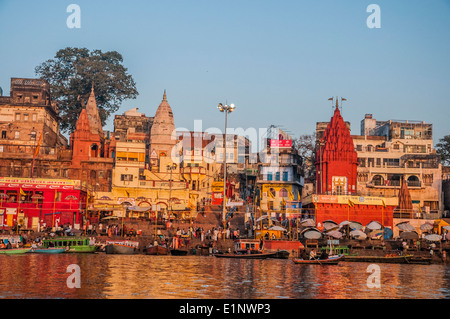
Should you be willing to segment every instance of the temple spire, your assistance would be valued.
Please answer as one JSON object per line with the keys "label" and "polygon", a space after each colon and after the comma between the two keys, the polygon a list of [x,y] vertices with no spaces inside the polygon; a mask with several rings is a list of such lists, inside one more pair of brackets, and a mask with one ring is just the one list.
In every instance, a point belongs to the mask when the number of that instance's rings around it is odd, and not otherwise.
{"label": "temple spire", "polygon": [[163,98],[164,99],[162,100],[167,102],[166,90],[164,90]]}

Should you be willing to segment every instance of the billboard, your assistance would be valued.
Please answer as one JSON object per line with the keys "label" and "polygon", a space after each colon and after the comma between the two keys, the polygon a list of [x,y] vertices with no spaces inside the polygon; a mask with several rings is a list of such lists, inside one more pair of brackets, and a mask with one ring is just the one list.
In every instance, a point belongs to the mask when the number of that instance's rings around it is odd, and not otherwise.
{"label": "billboard", "polygon": [[270,147],[273,148],[291,148],[292,146],[292,140],[270,140]]}

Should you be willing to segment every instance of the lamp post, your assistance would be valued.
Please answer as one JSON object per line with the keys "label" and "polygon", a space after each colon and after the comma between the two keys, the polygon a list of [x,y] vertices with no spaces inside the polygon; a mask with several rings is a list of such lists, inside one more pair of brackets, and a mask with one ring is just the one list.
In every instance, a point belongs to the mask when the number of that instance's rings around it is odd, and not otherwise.
{"label": "lamp post", "polygon": [[226,155],[227,155],[226,151],[227,133],[227,114],[233,112],[235,108],[235,104],[225,105],[221,104],[223,103],[219,103],[218,106],[219,111],[225,113],[225,129],[223,146],[224,150],[223,152],[224,174],[224,180],[223,201],[223,208],[222,217],[224,228],[225,230],[226,214],[226,203],[227,189],[226,184],[227,176]]}
{"label": "lamp post", "polygon": [[[172,211],[171,191],[172,193],[172,172],[175,168],[176,170],[177,164],[175,163],[170,163],[167,165],[167,169],[170,173],[169,182],[169,198],[168,202],[169,206],[169,219]],[[155,220],[157,220],[157,212],[156,210],[155,216]]]}

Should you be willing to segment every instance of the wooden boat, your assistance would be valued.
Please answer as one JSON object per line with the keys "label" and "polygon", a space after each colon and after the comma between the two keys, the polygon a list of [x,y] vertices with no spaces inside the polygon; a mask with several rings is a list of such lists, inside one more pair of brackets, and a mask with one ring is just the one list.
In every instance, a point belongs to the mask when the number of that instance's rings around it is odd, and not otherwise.
{"label": "wooden boat", "polygon": [[139,242],[131,241],[123,240],[125,241],[107,241],[106,243],[105,250],[106,254],[127,254],[127,255],[140,253],[139,252]]}
{"label": "wooden boat", "polygon": [[144,249],[144,253],[147,255],[167,255],[169,254],[169,250],[167,247],[159,245],[153,245],[149,246]]}
{"label": "wooden boat", "polygon": [[30,253],[47,254],[55,254],[64,253],[66,250],[66,248],[53,248],[49,247],[51,248],[32,248],[30,252]]}
{"label": "wooden boat", "polygon": [[222,258],[232,258],[253,259],[257,259],[276,258],[277,251],[266,252],[260,249],[260,245],[261,241],[252,239],[240,239],[235,241],[234,250],[232,253],[218,253],[214,254],[215,257]]}
{"label": "wooden boat", "polygon": [[226,253],[222,254],[218,253],[214,254],[215,257],[222,258],[229,258],[248,259],[257,259],[276,258],[274,257],[277,253],[275,252],[265,253],[257,251],[253,252],[253,251],[249,252],[242,252]]}
{"label": "wooden boat", "polygon": [[389,263],[406,264],[411,263],[412,255],[407,255],[403,256],[392,254],[394,255],[389,255],[381,256],[346,256],[344,257],[344,261],[353,262],[360,262],[381,263]]}
{"label": "wooden boat", "polygon": [[188,250],[182,249],[171,249],[170,251],[171,255],[178,256],[186,256],[188,254]]}
{"label": "wooden boat", "polygon": [[95,253],[99,247],[90,243],[90,239],[86,237],[73,237],[65,236],[63,237],[57,237],[46,239],[42,241],[42,248],[62,248],[66,249],[66,252],[73,253]]}
{"label": "wooden boat", "polygon": [[280,250],[275,252],[275,255],[269,257],[271,258],[284,259],[288,259],[290,255],[290,252],[286,250]]}
{"label": "wooden boat", "polygon": [[14,248],[10,249],[0,249],[0,254],[11,255],[23,254],[27,253],[32,249],[30,248]]}
{"label": "wooden boat", "polygon": [[331,256],[326,259],[318,259],[306,260],[299,258],[293,258],[292,261],[297,264],[314,265],[336,265],[345,258],[344,257],[343,255],[337,255],[335,256]]}
{"label": "wooden boat", "polygon": [[421,257],[413,256],[409,261],[410,264],[417,264],[426,265],[431,264],[431,258],[429,257]]}

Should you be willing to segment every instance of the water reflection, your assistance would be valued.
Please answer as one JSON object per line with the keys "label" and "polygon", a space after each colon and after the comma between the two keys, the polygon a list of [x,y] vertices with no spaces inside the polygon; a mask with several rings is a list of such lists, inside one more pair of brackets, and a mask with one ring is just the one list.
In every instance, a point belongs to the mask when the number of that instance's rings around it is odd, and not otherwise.
{"label": "water reflection", "polygon": [[[292,298],[300,299],[337,298],[342,299],[371,298],[449,298],[450,269],[445,265],[410,265],[380,264],[381,272],[381,288],[367,288],[367,278],[371,274],[367,272],[368,263],[342,263],[336,266],[298,265],[289,260],[268,259],[264,260],[240,260],[193,256],[162,256],[87,254],[71,254],[49,255],[27,254],[20,256],[0,256],[0,298],[124,298],[179,299],[183,298],[240,299],[269,299]],[[65,271],[70,264],[78,264],[81,270],[81,289],[68,289],[66,282],[70,274]]]}

